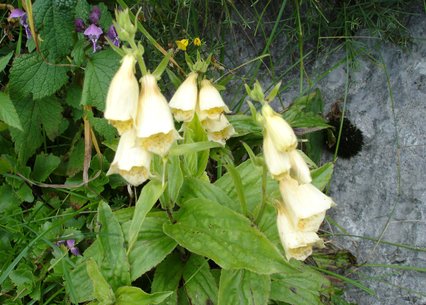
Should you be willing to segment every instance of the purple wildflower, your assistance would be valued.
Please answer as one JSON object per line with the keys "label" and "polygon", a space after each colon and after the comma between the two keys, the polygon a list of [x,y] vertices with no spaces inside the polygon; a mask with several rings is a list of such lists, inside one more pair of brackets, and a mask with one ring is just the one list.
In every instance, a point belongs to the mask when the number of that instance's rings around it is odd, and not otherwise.
{"label": "purple wildflower", "polygon": [[75,19],[74,24],[75,24],[75,28],[76,32],[83,33],[85,28],[86,27],[84,21],[82,20],[84,19],[79,18]]}
{"label": "purple wildflower", "polygon": [[97,41],[102,33],[103,33],[102,29],[94,24],[92,24],[84,31],[84,35],[86,35],[91,41],[93,45],[93,52],[96,52],[97,48]]}
{"label": "purple wildflower", "polygon": [[98,24],[100,18],[101,12],[98,6],[94,6],[89,16],[89,19],[92,24]]}
{"label": "purple wildflower", "polygon": [[61,245],[65,245],[70,251],[73,255],[78,256],[80,255],[79,249],[75,246],[75,240],[71,239],[67,240],[61,240],[55,243],[59,248]]}
{"label": "purple wildflower", "polygon": [[27,22],[27,15],[23,10],[19,9],[13,9],[10,14],[9,17],[10,18],[19,18],[19,20],[20,24],[24,27],[27,38],[28,39],[32,37],[31,32],[29,26]]}
{"label": "purple wildflower", "polygon": [[119,47],[120,45],[120,41],[119,39],[115,28],[114,25],[111,25],[109,28],[108,32],[107,32],[106,36],[115,46]]}

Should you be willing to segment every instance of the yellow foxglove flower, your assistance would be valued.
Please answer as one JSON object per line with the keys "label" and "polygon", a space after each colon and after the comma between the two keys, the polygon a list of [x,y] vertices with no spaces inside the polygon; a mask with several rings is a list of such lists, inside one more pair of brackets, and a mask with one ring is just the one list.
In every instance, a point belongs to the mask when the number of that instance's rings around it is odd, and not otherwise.
{"label": "yellow foxglove flower", "polygon": [[188,122],[192,120],[194,115],[197,101],[198,94],[197,85],[197,80],[198,74],[192,71],[187,78],[179,87],[168,104],[174,116],[177,121],[181,121]]}
{"label": "yellow foxglove flower", "polygon": [[218,90],[213,86],[209,80],[205,79],[201,81],[201,86],[199,94],[199,117],[200,121],[204,121],[206,119],[219,119],[219,116],[224,112],[229,113],[227,112],[231,112],[224,102]]}
{"label": "yellow foxglove flower", "polygon": [[300,183],[298,184],[306,184],[311,183],[312,179],[311,177],[309,168],[302,156],[298,150],[294,149],[294,150],[288,152],[288,153],[290,160],[291,168],[290,175]]}
{"label": "yellow foxglove flower", "polygon": [[166,155],[172,145],[179,137],[179,135],[175,128],[171,112],[168,104],[165,98],[161,93],[154,75],[148,74],[141,78],[141,92],[139,97],[138,110],[135,123],[136,129],[136,135],[143,148],[151,152],[162,156]]}
{"label": "yellow foxglove flower", "polygon": [[133,128],[133,122],[136,111],[138,101],[139,89],[138,83],[134,73],[135,58],[131,55],[127,55],[123,57],[121,66],[114,76],[109,87],[106,100],[106,107],[104,115],[107,120],[115,127],[117,128],[120,135],[127,130]]}
{"label": "yellow foxglove flower", "polygon": [[289,124],[279,115],[273,111],[273,110],[269,105],[265,104],[262,108],[262,115],[263,113],[265,127],[274,144],[278,151],[285,152],[291,151],[297,147],[297,138],[293,130]]}
{"label": "yellow foxglove flower", "polygon": [[218,119],[207,119],[201,122],[206,131],[209,141],[213,141],[225,145],[227,139],[236,133],[233,127],[229,122],[223,113]]}
{"label": "yellow foxglove flower", "polygon": [[280,190],[286,210],[287,210],[294,227],[298,230],[306,232],[316,232],[319,228],[324,219],[326,211],[334,204],[333,200],[324,194],[311,184],[300,184],[291,177],[287,176],[280,181]]}
{"label": "yellow foxglove flower", "polygon": [[290,160],[289,153],[285,152],[281,152],[277,150],[272,141],[272,139],[266,131],[264,136],[263,145],[263,149],[265,162],[269,171],[274,179],[279,180],[290,173],[290,169],[291,165]]}
{"label": "yellow foxglove flower", "polygon": [[285,252],[286,257],[289,261],[292,258],[303,261],[312,254],[312,247],[323,247],[323,240],[314,232],[304,232],[300,231],[295,228],[290,220],[291,217],[284,208],[280,207],[278,210],[277,219],[277,226],[281,242]]}
{"label": "yellow foxglove flower", "polygon": [[186,51],[187,47],[189,43],[189,40],[187,39],[184,39],[180,40],[176,41],[176,42],[178,49],[183,50],[181,51]]}
{"label": "yellow foxglove flower", "polygon": [[141,147],[137,145],[135,130],[131,129],[123,133],[120,139],[114,159],[107,174],[108,175],[115,174],[119,174],[130,184],[137,186],[149,179],[150,171],[151,154]]}

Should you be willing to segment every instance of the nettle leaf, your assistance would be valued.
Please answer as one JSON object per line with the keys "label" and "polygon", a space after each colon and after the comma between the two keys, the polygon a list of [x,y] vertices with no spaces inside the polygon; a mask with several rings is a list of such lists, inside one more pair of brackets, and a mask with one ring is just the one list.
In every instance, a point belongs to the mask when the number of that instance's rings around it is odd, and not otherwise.
{"label": "nettle leaf", "polygon": [[163,228],[164,232],[177,241],[180,245],[197,254],[211,258],[213,260],[224,269],[246,269],[261,274],[269,274],[279,272],[288,272],[294,270],[285,260],[278,250],[247,218],[220,204],[206,199],[196,198],[181,203],[181,209],[175,215],[176,224],[166,223]]}
{"label": "nettle leaf", "polygon": [[51,60],[61,59],[70,53],[74,43],[73,34],[74,36],[74,12],[76,1],[74,0],[37,0],[33,6],[33,12],[35,25],[42,40],[40,44],[41,50],[46,52]]}
{"label": "nettle leaf", "polygon": [[10,132],[15,144],[15,151],[17,152],[19,161],[25,163],[35,152],[41,145],[44,139],[43,130],[44,130],[51,141],[59,134],[58,130],[63,118],[61,113],[62,109],[59,100],[53,97],[49,97],[41,100],[19,100],[14,103],[22,124],[22,131],[11,127]]}
{"label": "nettle leaf", "polygon": [[8,95],[2,92],[0,92],[0,120],[1,120],[10,126],[20,130],[22,130],[22,126],[14,105],[13,104]]}
{"label": "nettle leaf", "polygon": [[110,49],[101,51],[93,55],[93,56],[88,62],[85,74],[82,97],[82,105],[91,105],[102,111],[105,109],[105,101],[108,90],[108,88],[112,78],[118,69],[119,63],[119,56],[115,52]]}
{"label": "nettle leaf", "polygon": [[268,304],[270,289],[270,279],[269,275],[262,275],[251,272],[247,270],[222,270],[220,280],[218,300],[218,305],[266,305]]}
{"label": "nettle leaf", "polygon": [[10,96],[13,101],[23,100],[32,94],[34,99],[39,99],[51,95],[60,89],[68,80],[67,72],[69,68],[46,63],[38,53],[32,53],[30,54],[26,54],[16,58],[10,71]]}
{"label": "nettle leaf", "polygon": [[210,270],[208,262],[205,258],[193,254],[189,259],[186,264],[183,271],[183,277],[185,281],[185,287],[188,297],[190,298],[191,304],[198,305],[202,305],[209,304],[209,302],[213,304],[217,304],[217,300],[218,288],[216,284],[215,280]]}
{"label": "nettle leaf", "polygon": [[[131,275],[131,280],[135,280],[148,271],[163,261],[166,256],[173,251],[177,244],[173,239],[163,233],[163,224],[169,221],[165,213],[161,212],[159,213],[149,213],[145,218],[136,240],[128,256],[130,265]],[[123,224],[123,232],[129,232],[131,224],[130,221]]]}

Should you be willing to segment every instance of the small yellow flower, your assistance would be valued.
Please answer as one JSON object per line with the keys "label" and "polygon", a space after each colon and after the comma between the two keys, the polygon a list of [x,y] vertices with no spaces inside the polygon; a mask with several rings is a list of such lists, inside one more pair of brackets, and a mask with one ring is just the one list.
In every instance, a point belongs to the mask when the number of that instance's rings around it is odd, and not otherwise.
{"label": "small yellow flower", "polygon": [[201,46],[201,39],[198,37],[196,37],[193,42],[194,45],[198,47]]}
{"label": "small yellow flower", "polygon": [[178,49],[183,50],[181,51],[186,51],[186,49],[189,43],[189,40],[187,39],[184,39],[180,40],[176,41],[176,42]]}

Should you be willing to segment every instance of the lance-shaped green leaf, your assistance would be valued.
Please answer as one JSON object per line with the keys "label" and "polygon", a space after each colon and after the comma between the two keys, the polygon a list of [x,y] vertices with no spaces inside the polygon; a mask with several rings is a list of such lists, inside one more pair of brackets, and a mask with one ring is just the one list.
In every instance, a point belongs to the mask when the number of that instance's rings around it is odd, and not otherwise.
{"label": "lance-shaped green leaf", "polygon": [[269,274],[279,272],[288,272],[296,270],[290,267],[276,247],[246,218],[230,209],[215,202],[205,199],[199,198],[186,201],[181,204],[181,208],[175,216],[176,223],[172,224],[166,223],[163,228],[165,233],[177,241],[180,245],[197,254],[211,258],[224,269],[246,269],[261,274]]}
{"label": "lance-shaped green leaf", "polygon": [[[154,213],[149,213],[145,218],[131,250],[128,255],[130,266],[132,281],[137,279],[143,274],[150,270],[161,262],[177,245],[175,241],[164,233],[162,229],[163,224],[169,221],[169,220],[165,212],[156,212]],[[128,233],[131,224],[130,222],[123,223],[123,231]]]}
{"label": "lance-shaped green leaf", "polygon": [[159,304],[172,294],[172,291],[159,292],[151,294],[145,292],[141,289],[137,287],[129,286],[125,286],[117,289],[116,294],[117,299],[115,305],[148,305]]}
{"label": "lance-shaped green leaf", "polygon": [[86,263],[87,273],[92,281],[93,291],[93,295],[99,302],[99,304],[107,305],[114,304],[115,298],[114,293],[111,287],[106,280],[102,274],[97,264],[94,259],[89,259]]}
{"label": "lance-shaped green leaf", "polygon": [[121,286],[128,285],[131,283],[130,278],[130,268],[125,249],[125,241],[121,227],[108,204],[104,202],[100,202],[98,210],[98,220],[101,225],[101,228],[98,235],[104,256],[101,267],[104,274],[114,290]]}
{"label": "lance-shaped green leaf", "polygon": [[312,180],[312,184],[316,186],[318,189],[323,190],[328,184],[329,183],[333,173],[334,167],[333,163],[329,162],[320,167],[311,171]]}
{"label": "lance-shaped green leaf", "polygon": [[163,188],[159,182],[152,180],[143,187],[141,194],[136,204],[134,215],[131,222],[129,230],[129,237],[128,253],[131,251],[137,239],[138,235],[140,231],[145,218],[149,211],[150,211],[161,195],[163,191]]}
{"label": "lance-shaped green leaf", "polygon": [[172,147],[168,154],[171,156],[184,155],[184,154],[197,152],[210,149],[213,148],[221,147],[222,146],[218,143],[209,141],[201,141],[203,142],[190,143],[182,144]]}
{"label": "lance-shaped green leaf", "polygon": [[185,289],[190,300],[192,305],[202,305],[209,304],[209,302],[213,304],[217,304],[217,300],[218,288],[216,284],[215,280],[210,270],[209,265],[206,259],[200,256],[192,254],[186,264],[183,273],[183,277],[185,281]]}
{"label": "lance-shaped green leaf", "polygon": [[218,300],[218,305],[266,305],[268,304],[270,289],[270,279],[269,275],[262,275],[245,270],[222,270],[220,280]]}
{"label": "lance-shaped green leaf", "polygon": [[[185,173],[189,176],[201,176],[204,172],[206,168],[209,156],[209,151],[210,150],[206,149],[198,152],[194,151],[184,154],[184,165],[183,169]],[[192,121],[187,124],[186,127],[184,137],[184,142],[185,144],[201,142],[207,142],[207,136],[196,114]]]}
{"label": "lance-shaped green leaf", "polygon": [[173,291],[172,295],[161,303],[163,305],[171,305],[177,303],[177,292],[179,285],[183,272],[184,264],[178,253],[172,253],[158,265],[155,271],[154,278],[151,288],[151,292]]}
{"label": "lance-shaped green leaf", "polygon": [[2,92],[0,92],[0,120],[10,126],[20,130],[21,131],[23,130],[22,127],[20,120],[14,105],[13,104],[8,95]]}
{"label": "lance-shaped green leaf", "polygon": [[1,57],[0,60],[0,72],[2,72],[6,67],[12,57],[14,52],[12,51],[6,55]]}

